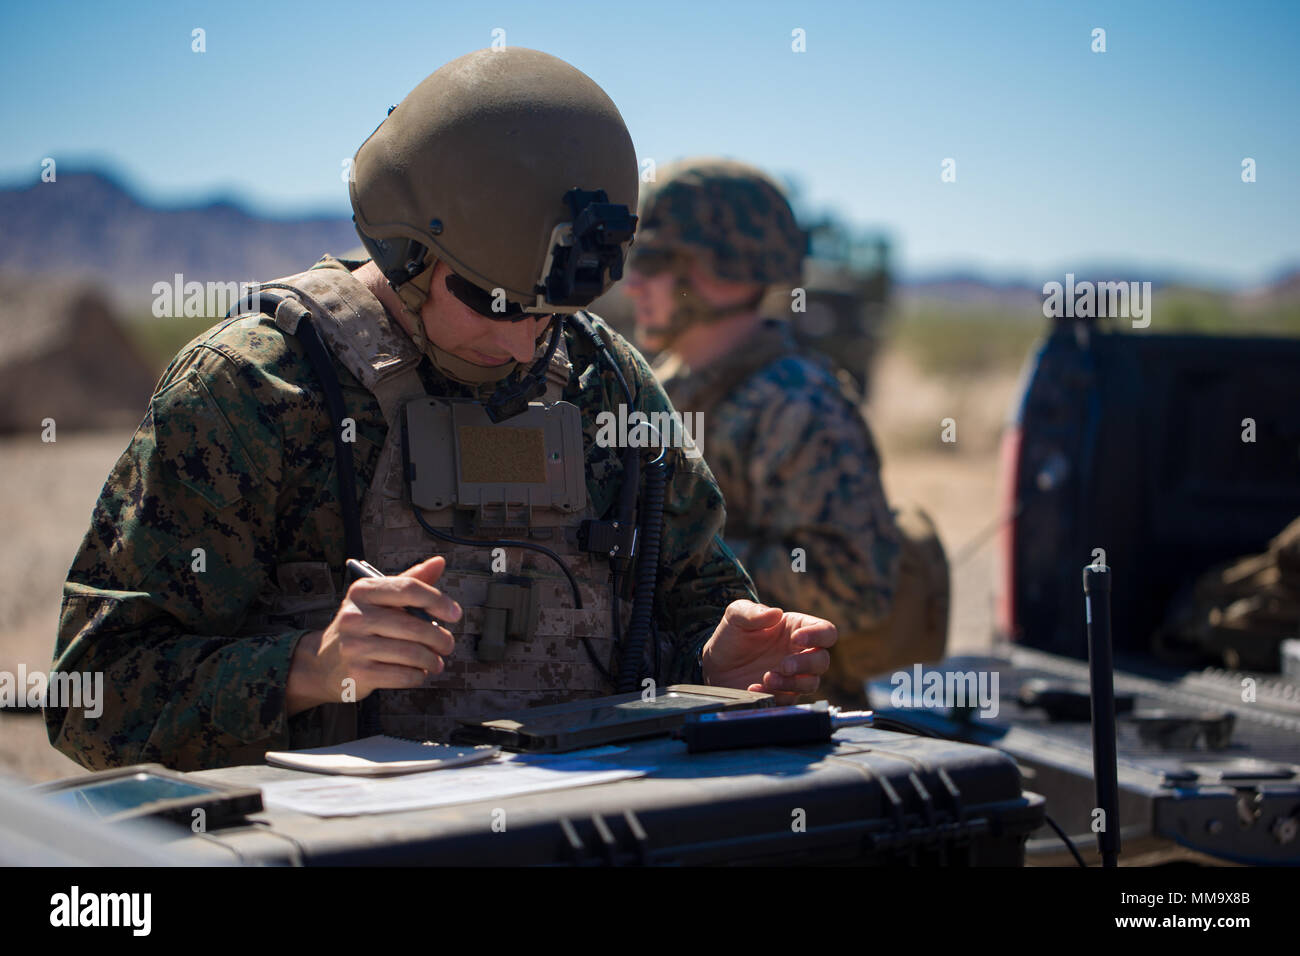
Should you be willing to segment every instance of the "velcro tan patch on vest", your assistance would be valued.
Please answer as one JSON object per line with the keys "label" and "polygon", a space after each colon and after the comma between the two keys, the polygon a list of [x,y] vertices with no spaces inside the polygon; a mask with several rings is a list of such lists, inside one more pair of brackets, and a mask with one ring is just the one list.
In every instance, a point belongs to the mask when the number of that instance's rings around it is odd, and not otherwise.
{"label": "velcro tan patch on vest", "polygon": [[545,433],[541,428],[502,427],[498,426],[461,426],[458,430],[458,441],[462,481],[480,483],[499,482],[522,483],[542,483],[546,482]]}

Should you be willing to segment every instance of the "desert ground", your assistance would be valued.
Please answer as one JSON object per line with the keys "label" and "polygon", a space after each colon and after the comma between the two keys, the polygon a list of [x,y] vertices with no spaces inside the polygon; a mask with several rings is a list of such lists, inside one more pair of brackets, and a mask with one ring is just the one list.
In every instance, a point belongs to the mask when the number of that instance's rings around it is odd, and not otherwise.
{"label": "desert ground", "polygon": [[[931,512],[951,560],[996,519],[997,442],[1001,424],[1016,389],[1014,367],[960,378],[926,375],[899,349],[887,348],[877,361],[867,413],[883,456],[885,485],[891,500],[907,498]],[[109,470],[130,439],[130,429],[93,433],[59,433],[53,443],[42,442],[37,426],[29,433],[0,437],[0,524],[5,531],[0,549],[0,670],[15,674],[20,663],[28,669],[48,670],[51,662],[62,582],[89,524],[91,509]],[[991,645],[994,551],[991,539],[952,569],[953,601],[948,644],[951,652],[977,652]],[[49,745],[39,711],[0,710],[0,773],[40,782],[87,772]],[[955,419],[957,442],[942,443],[940,435],[944,418]]]}

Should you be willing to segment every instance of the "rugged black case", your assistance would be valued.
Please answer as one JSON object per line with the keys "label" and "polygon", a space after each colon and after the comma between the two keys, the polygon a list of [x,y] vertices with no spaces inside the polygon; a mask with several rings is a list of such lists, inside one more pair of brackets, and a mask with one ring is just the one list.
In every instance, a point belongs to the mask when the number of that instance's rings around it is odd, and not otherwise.
{"label": "rugged black case", "polygon": [[[184,841],[215,860],[304,865],[684,865],[713,864],[1021,865],[1027,835],[1043,822],[1044,800],[1023,790],[1015,762],[997,750],[856,726],[838,731],[832,744],[688,754],[682,742],[665,738],[634,743],[610,762],[653,763],[649,776],[601,785],[424,810],[343,818],[318,818],[272,808],[251,818],[252,825]],[[259,766],[201,772],[197,777],[247,785],[304,776],[295,771]]]}

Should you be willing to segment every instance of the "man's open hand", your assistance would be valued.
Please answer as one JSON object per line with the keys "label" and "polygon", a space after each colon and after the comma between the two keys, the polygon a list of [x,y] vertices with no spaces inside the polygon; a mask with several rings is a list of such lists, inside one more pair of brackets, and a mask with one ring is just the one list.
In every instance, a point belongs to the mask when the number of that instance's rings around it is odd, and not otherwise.
{"label": "man's open hand", "polygon": [[821,676],[829,668],[829,649],[837,640],[837,629],[828,620],[797,612],[789,612],[744,600],[736,600],[727,607],[723,619],[705,646],[702,657],[703,673],[707,684],[774,694],[778,703],[794,703],[800,694],[816,692]]}

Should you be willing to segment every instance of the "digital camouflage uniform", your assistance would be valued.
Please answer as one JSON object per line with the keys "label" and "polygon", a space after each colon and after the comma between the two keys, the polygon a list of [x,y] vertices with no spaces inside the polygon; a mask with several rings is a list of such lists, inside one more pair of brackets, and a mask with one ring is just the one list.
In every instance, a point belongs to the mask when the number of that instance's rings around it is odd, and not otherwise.
{"label": "digital camouflage uniform", "polygon": [[[763,603],[818,615],[836,624],[840,634],[819,691],[836,703],[862,704],[862,679],[908,662],[939,659],[947,636],[948,566],[933,525],[925,513],[909,505],[893,512],[885,499],[877,449],[851,381],[822,358],[800,349],[787,320],[767,317],[742,347],[700,369],[687,368],[670,344],[653,368],[680,414],[702,413],[702,451],[722,490],[727,508],[726,540],[748,570]],[[759,299],[723,310],[713,309],[691,290],[684,269],[694,259],[722,280],[762,283],[766,288],[798,286],[804,246],[790,206],[776,185],[755,168],[731,160],[688,160],[665,169],[642,196],[641,221],[631,267],[652,273],[666,268],[676,270],[678,307],[672,319],[670,342],[691,325],[758,309]]]}
{"label": "digital camouflage uniform", "polygon": [[[54,670],[104,672],[106,701],[97,720],[73,710],[46,710],[49,739],[59,749],[92,770],[149,760],[188,770],[261,761],[265,751],[312,747],[328,739],[324,706],[286,717],[286,684],[295,643],[309,628],[299,627],[256,636],[246,633],[264,594],[291,594],[300,583],[284,570],[327,562],[332,580],[302,585],[343,594],[344,533],[337,492],[332,428],[318,381],[296,336],[285,334],[268,315],[244,315],[224,321],[186,346],[167,367],[138,430],[106,482],[65,585]],[[675,455],[665,504],[655,622],[673,651],[667,680],[700,683],[699,654],[731,600],[754,597],[753,585],[719,536],[726,516],[718,487],[704,462]],[[586,488],[593,513],[609,516],[622,483],[621,450],[596,445],[597,414],[624,401],[616,379],[587,342],[565,330],[564,343],[573,372],[561,398],[580,408],[584,435]],[[356,423],[357,495],[366,495],[388,430],[377,399],[335,358],[348,416]],[[647,413],[671,411],[669,402],[639,353],[597,319],[635,397],[634,407]],[[444,378],[425,357],[417,368],[428,394],[482,399],[485,391]],[[585,566],[584,592],[608,590],[608,565]],[[427,555],[446,552],[443,543],[430,538]],[[339,267],[327,257],[318,267]]]}
{"label": "digital camouflage uniform", "polygon": [[[879,454],[865,421],[831,368],[800,352],[785,321],[767,319],[748,348],[694,373],[667,357],[654,367],[674,406],[684,413],[702,411],[704,433],[701,451],[717,479],[727,507],[726,541],[752,577],[760,598],[767,604],[804,611],[834,622],[842,635],[832,656],[833,667],[823,679],[823,692],[838,698],[848,682],[835,664],[854,636],[871,630],[884,621],[892,608],[900,554],[899,532],[881,486]],[[734,372],[750,372],[715,399],[707,394]],[[754,370],[753,355],[770,347],[782,352]]]}

